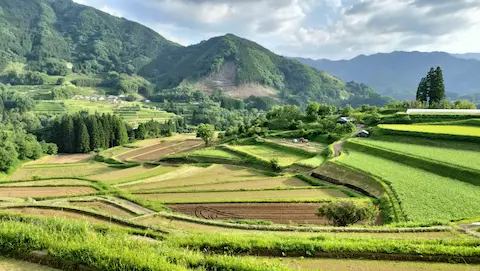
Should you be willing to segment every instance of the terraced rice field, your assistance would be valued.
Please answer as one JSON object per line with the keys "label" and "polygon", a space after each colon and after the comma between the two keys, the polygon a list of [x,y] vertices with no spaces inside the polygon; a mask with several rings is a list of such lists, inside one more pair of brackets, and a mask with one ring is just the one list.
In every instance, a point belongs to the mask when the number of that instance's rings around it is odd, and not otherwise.
{"label": "terraced rice field", "polygon": [[192,133],[188,134],[177,134],[170,137],[152,139],[148,139],[134,142],[135,143],[128,144],[129,146],[140,147],[140,148],[152,146],[163,142],[180,142],[188,140],[193,140],[197,139],[195,133]]}
{"label": "terraced rice field", "polygon": [[102,219],[92,216],[77,213],[73,211],[50,209],[45,209],[29,207],[26,208],[22,207],[16,207],[14,208],[10,208],[2,209],[2,211],[18,214],[24,214],[50,218],[55,217],[55,218],[76,220],[83,221],[87,221],[91,223],[100,224],[116,224],[105,219],[106,220]]}
{"label": "terraced rice field", "polygon": [[41,265],[24,261],[9,259],[1,257],[0,260],[0,270],[7,271],[60,271],[60,269],[56,269]]}
{"label": "terraced rice field", "polygon": [[257,180],[237,182],[220,183],[199,185],[189,186],[182,186],[162,189],[162,191],[171,191],[180,190],[184,191],[207,190],[230,190],[253,189],[264,189],[294,187],[307,187],[311,185],[299,179],[295,178],[280,178],[272,178]]}
{"label": "terraced rice field", "polygon": [[318,217],[316,213],[321,204],[317,203],[230,203],[218,203],[216,204],[172,204],[166,205],[175,212],[182,213],[204,219],[225,220],[263,220],[270,221],[281,224],[292,224],[290,223],[301,224],[324,225],[328,223],[325,219]]}
{"label": "terraced rice field", "polygon": [[326,177],[331,178],[344,184],[349,184],[362,189],[377,197],[381,197],[385,193],[384,189],[380,183],[370,176],[335,163],[333,162],[328,162],[320,168],[318,168],[313,172],[321,175]]}
{"label": "terraced rice field", "polygon": [[134,195],[142,199],[170,203],[184,203],[207,202],[246,202],[265,201],[269,202],[302,201],[319,201],[334,198],[347,198],[348,196],[339,190],[333,189],[301,189],[297,190],[276,190],[254,191],[240,191],[218,192],[177,193],[138,194]]}
{"label": "terraced rice field", "polygon": [[160,142],[162,143],[157,143],[157,144],[142,148],[134,149],[130,151],[117,156],[117,159],[121,161],[125,161],[132,158],[152,152],[170,147],[171,146],[177,144],[176,142]]}
{"label": "terraced rice field", "polygon": [[112,167],[102,164],[96,163],[88,163],[86,164],[69,164],[64,166],[60,165],[57,165],[54,167],[44,165],[32,166],[24,167],[16,171],[9,179],[13,181],[22,180],[29,180],[36,176],[43,178],[59,178],[80,177],[101,174],[118,170]]}
{"label": "terraced rice field", "polygon": [[437,140],[432,140],[420,138],[394,136],[383,136],[376,139],[354,139],[353,141],[361,142],[363,144],[367,144],[386,149],[426,158],[457,166],[480,170],[480,164],[478,160],[480,157],[480,144],[464,142],[457,142]]}
{"label": "terraced rice field", "polygon": [[241,146],[231,146],[231,148],[239,150],[245,152],[249,153],[258,157],[261,159],[269,161],[272,159],[278,159],[280,166],[288,166],[298,161],[307,159],[312,157],[303,154],[292,152],[286,152],[269,146],[263,145],[243,145]]}
{"label": "terraced rice field", "polygon": [[204,145],[204,143],[198,140],[191,140],[177,143],[171,142],[168,147],[160,148],[156,150],[151,152],[145,153],[141,155],[128,158],[131,160],[143,162],[153,161],[157,161],[164,157],[168,155],[181,153],[190,151],[198,148]]}
{"label": "terraced rice field", "polygon": [[92,210],[93,211],[101,213],[108,215],[115,216],[121,218],[131,218],[135,216],[135,214],[125,209],[110,203],[105,202],[101,201],[87,201],[83,202],[79,201],[72,201],[68,204],[76,207],[80,207]]}
{"label": "terraced rice field", "polygon": [[480,187],[467,183],[441,176],[396,162],[353,150],[349,150],[349,155],[342,158],[338,162],[367,172],[380,177],[390,183],[393,189],[397,194],[403,210],[409,220],[417,221],[447,220],[468,217],[476,217],[480,216]]}
{"label": "terraced rice field", "polygon": [[122,146],[119,146],[105,150],[100,153],[101,155],[107,158],[116,158],[116,156],[118,156],[124,153],[134,150],[134,148],[131,148]]}
{"label": "terraced rice field", "polygon": [[473,136],[480,136],[480,127],[469,126],[449,125],[425,125],[415,124],[411,125],[393,124],[383,124],[378,126],[382,128],[394,130],[405,131],[420,132],[427,133],[448,134],[452,135]]}
{"label": "terraced rice field", "polygon": [[315,142],[301,143],[295,143],[294,144],[293,139],[279,139],[271,138],[273,139],[268,139],[268,140],[278,144],[290,147],[302,149],[311,152],[322,152],[326,147],[326,145],[319,143]]}
{"label": "terraced rice field", "polygon": [[93,158],[93,155],[89,154],[58,154],[60,155],[50,156],[46,156],[34,161],[29,162],[24,165],[33,165],[52,164],[65,164],[82,163],[86,162]]}
{"label": "terraced rice field", "polygon": [[50,197],[73,196],[80,195],[92,194],[97,192],[97,190],[89,187],[77,187],[71,186],[73,187],[7,187],[9,188],[3,187],[0,188],[0,197],[11,197],[18,198],[35,197],[33,198]]}
{"label": "terraced rice field", "polygon": [[111,172],[103,174],[90,176],[87,178],[95,180],[102,181],[109,184],[118,184],[133,181],[145,179],[154,176],[160,175],[177,169],[176,167],[160,166],[143,165],[121,170]]}
{"label": "terraced rice field", "polygon": [[241,159],[241,157],[231,152],[219,149],[202,149],[189,153],[190,156],[194,156],[218,158],[228,159],[232,160],[236,160]]}
{"label": "terraced rice field", "polygon": [[0,187],[26,187],[45,186],[64,186],[68,185],[75,186],[87,186],[92,185],[92,182],[88,181],[73,179],[55,179],[53,180],[44,180],[38,181],[24,182],[2,183],[1,182]]}
{"label": "terraced rice field", "polygon": [[129,190],[162,189],[161,188],[206,184],[230,181],[240,181],[257,179],[266,177],[266,176],[253,170],[241,167],[229,165],[213,165],[206,168],[189,166],[181,167],[174,171],[168,173],[143,180],[141,183],[137,183],[130,185],[121,186],[122,189]]}

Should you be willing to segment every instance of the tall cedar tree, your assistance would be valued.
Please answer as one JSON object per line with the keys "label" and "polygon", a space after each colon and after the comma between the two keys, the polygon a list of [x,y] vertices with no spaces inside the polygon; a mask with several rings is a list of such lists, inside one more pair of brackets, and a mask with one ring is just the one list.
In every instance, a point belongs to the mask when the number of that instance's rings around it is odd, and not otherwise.
{"label": "tall cedar tree", "polygon": [[90,136],[89,136],[87,128],[84,122],[80,120],[79,121],[79,131],[77,135],[77,150],[76,148],[77,153],[88,153],[90,150]]}
{"label": "tall cedar tree", "polygon": [[416,99],[426,105],[427,101],[430,106],[440,103],[445,97],[445,89],[443,77],[443,73],[440,67],[437,67],[435,70],[432,66],[426,77],[422,78],[417,89]]}
{"label": "tall cedar tree", "polygon": [[72,116],[68,115],[67,114],[62,121],[61,130],[61,137],[59,141],[63,143],[59,146],[62,146],[62,151],[66,153],[74,153],[75,149],[74,148],[75,134],[74,124]]}

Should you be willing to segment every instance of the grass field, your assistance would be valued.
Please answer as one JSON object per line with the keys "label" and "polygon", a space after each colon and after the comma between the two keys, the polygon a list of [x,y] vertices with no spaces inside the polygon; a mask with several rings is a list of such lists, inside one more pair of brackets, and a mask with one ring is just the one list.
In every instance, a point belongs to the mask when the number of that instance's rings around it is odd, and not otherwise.
{"label": "grass field", "polygon": [[49,156],[45,156],[37,160],[32,161],[25,164],[27,166],[32,165],[53,164],[66,164],[79,163],[83,163],[88,161],[93,158],[93,155],[87,154],[59,154],[61,155]]}
{"label": "grass field", "polygon": [[357,141],[385,149],[396,151],[426,158],[458,166],[465,167],[477,170],[480,170],[480,164],[478,160],[480,156],[480,145],[474,143],[434,140],[412,137],[390,136],[382,136],[371,139],[353,139],[354,142]]}
{"label": "grass field", "polygon": [[206,190],[230,190],[253,189],[263,189],[280,188],[295,187],[310,186],[309,184],[299,179],[295,178],[290,178],[279,177],[275,178],[271,178],[258,180],[245,181],[237,182],[219,183],[199,185],[187,186],[183,186],[168,188],[163,188],[162,191],[172,191],[179,190],[183,191]]}
{"label": "grass field", "polygon": [[0,257],[0,270],[5,271],[60,271],[60,269],[56,269],[45,266],[44,266],[37,264],[23,261],[15,260],[2,257]]}
{"label": "grass field", "polygon": [[300,153],[296,153],[288,151],[288,152],[284,151],[264,145],[242,145],[240,146],[231,146],[231,148],[245,152],[249,153],[263,160],[269,161],[272,159],[278,159],[280,166],[288,166],[300,160],[304,160],[312,157]]}
{"label": "grass field", "polygon": [[473,136],[480,136],[480,127],[468,126],[450,125],[452,126],[446,125],[425,125],[415,124],[411,125],[393,124],[383,124],[378,126],[387,129],[403,131],[421,132],[426,133],[448,134],[452,135]]}
{"label": "grass field", "polygon": [[70,164],[63,166],[62,165],[53,167],[41,165],[42,166],[29,166],[23,167],[16,171],[9,179],[14,181],[17,180],[29,180],[36,176],[43,178],[59,178],[80,177],[101,174],[118,170],[103,164],[97,163],[89,163],[85,164]]}
{"label": "grass field", "polygon": [[277,190],[255,191],[240,191],[218,192],[179,193],[142,194],[136,194],[137,197],[148,200],[151,200],[168,203],[185,203],[208,202],[230,202],[271,201],[275,202],[290,201],[319,201],[334,198],[347,198],[348,196],[339,190],[333,189],[308,189],[304,190]]}
{"label": "grass field", "polygon": [[320,166],[324,163],[326,159],[322,156],[321,155],[317,155],[317,156],[303,160],[300,160],[295,163],[296,164],[312,168],[315,168]]}
{"label": "grass field", "polygon": [[189,166],[185,167],[181,167],[176,170],[163,175],[156,176],[151,178],[145,179],[140,183],[121,187],[122,189],[133,190],[155,189],[192,185],[196,185],[232,181],[243,181],[267,177],[265,175],[250,169],[236,166],[226,165],[213,165],[205,168]]}
{"label": "grass field", "polygon": [[272,139],[268,139],[268,140],[276,143],[282,145],[289,147],[297,148],[311,152],[316,152],[320,153],[321,152],[325,149],[326,145],[321,143],[314,142],[304,143],[296,143],[292,142],[292,139],[280,139],[270,138]]}
{"label": "grass field", "polygon": [[401,204],[403,210],[408,219],[413,221],[446,220],[480,216],[480,187],[476,186],[453,179],[448,178],[415,168],[404,165],[400,163],[380,158],[361,152],[353,150],[348,150],[350,154],[337,161],[343,164],[354,167],[380,177],[389,182],[396,193]]}
{"label": "grass field", "polygon": [[234,153],[219,149],[202,149],[190,153],[187,155],[194,156],[211,157],[216,158],[220,158],[234,160],[238,160],[242,158]]}

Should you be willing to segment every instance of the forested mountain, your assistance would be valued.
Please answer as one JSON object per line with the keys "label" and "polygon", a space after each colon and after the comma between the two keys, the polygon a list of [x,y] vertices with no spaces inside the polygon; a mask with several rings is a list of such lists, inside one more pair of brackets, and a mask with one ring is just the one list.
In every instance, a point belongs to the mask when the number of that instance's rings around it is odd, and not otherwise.
{"label": "forested mountain", "polygon": [[183,83],[194,84],[198,88],[210,91],[217,89],[223,89],[226,93],[238,98],[246,98],[251,95],[277,97],[286,102],[296,104],[303,104],[310,100],[339,104],[351,103],[356,105],[361,103],[382,104],[386,101],[372,89],[365,85],[352,82],[346,83],[324,72],[320,72],[295,60],[279,56],[255,43],[231,34],[220,37],[216,37],[193,46],[176,48],[174,51],[161,54],[158,59],[140,71],[141,74],[154,80],[160,89],[173,88]]}
{"label": "forested mountain", "polygon": [[96,9],[75,3],[70,0],[0,0],[0,68],[10,61],[33,61],[32,66],[41,66],[44,62],[59,59],[72,62],[75,71],[94,73],[108,71],[128,72],[133,73],[155,58],[162,52],[178,46],[162,37],[154,31],[137,23],[121,18],[114,17]]}
{"label": "forested mountain", "polygon": [[426,53],[420,52],[393,52],[391,53],[383,53],[367,56],[361,55],[350,60],[333,61],[327,60],[297,59],[308,65],[327,72],[344,80],[351,80],[364,83],[372,87],[382,95],[389,96],[399,99],[414,99],[416,90],[422,76],[432,67],[440,66],[443,71],[447,95],[452,98],[476,93],[480,93],[480,78],[477,73],[480,69],[480,61],[476,60],[458,58],[447,53],[439,52]]}

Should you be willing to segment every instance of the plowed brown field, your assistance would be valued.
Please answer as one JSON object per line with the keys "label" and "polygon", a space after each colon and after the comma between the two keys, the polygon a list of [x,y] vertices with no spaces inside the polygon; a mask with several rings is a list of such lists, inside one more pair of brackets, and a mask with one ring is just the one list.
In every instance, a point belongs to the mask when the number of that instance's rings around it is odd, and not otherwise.
{"label": "plowed brown field", "polygon": [[317,210],[321,205],[321,203],[242,203],[238,204],[224,203],[216,204],[172,204],[166,205],[174,211],[205,219],[228,220],[232,219],[236,220],[240,219],[257,220],[266,220],[281,224],[303,224],[326,225],[328,221],[316,215]]}
{"label": "plowed brown field", "polygon": [[151,152],[162,149],[167,148],[176,144],[178,144],[178,142],[161,142],[163,143],[156,144],[151,146],[133,150],[122,154],[118,156],[117,155],[117,159],[121,161],[125,161],[125,160]]}
{"label": "plowed brown field", "polygon": [[80,195],[91,194],[98,191],[94,189],[89,187],[10,187],[8,188],[0,188],[0,197],[15,197],[19,198],[26,197],[52,197],[76,195]]}
{"label": "plowed brown field", "polygon": [[167,155],[174,154],[191,151],[203,146],[202,142],[198,140],[189,140],[191,141],[186,141],[176,144],[172,144],[169,146],[164,148],[160,148],[156,151],[150,152],[139,156],[129,158],[136,161],[146,162],[149,161],[156,161]]}

